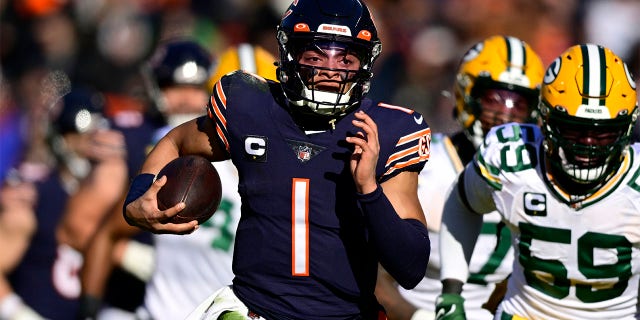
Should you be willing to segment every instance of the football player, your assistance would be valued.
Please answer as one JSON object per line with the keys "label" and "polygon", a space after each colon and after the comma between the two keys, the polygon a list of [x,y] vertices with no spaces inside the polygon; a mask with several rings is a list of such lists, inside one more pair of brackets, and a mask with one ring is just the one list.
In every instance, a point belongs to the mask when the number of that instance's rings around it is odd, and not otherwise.
{"label": "football player", "polygon": [[541,101],[538,109],[541,126],[511,123],[496,127],[489,132],[474,159],[459,176],[446,201],[440,234],[440,252],[443,287],[441,299],[436,311],[438,319],[464,319],[464,308],[459,295],[469,278],[468,262],[482,224],[482,214],[497,210],[512,234],[512,246],[515,254],[512,274],[509,278],[506,294],[497,310],[496,319],[635,319],[638,290],[640,231],[640,215],[638,211],[640,164],[636,158],[640,153],[640,144],[630,144],[630,136],[638,115],[635,83],[625,63],[609,49],[595,44],[580,44],[568,48],[547,69],[541,89]]}
{"label": "football player", "polygon": [[277,29],[280,56],[276,82],[240,71],[223,76],[216,84],[208,106],[209,114],[176,127],[162,138],[147,158],[141,172],[132,182],[125,206],[125,217],[130,224],[159,233],[188,233],[198,228],[197,221],[180,224],[165,223],[166,219],[181,211],[183,203],[163,211],[157,209],[156,194],[167,178],[154,176],[165,164],[181,155],[198,154],[215,161],[231,159],[238,170],[242,216],[237,229],[233,264],[234,284],[222,288],[191,314],[196,318],[221,319],[370,319],[376,317],[378,308],[374,293],[378,261],[406,288],[413,288],[424,276],[430,248],[425,219],[417,195],[418,174],[429,157],[430,129],[421,115],[411,109],[366,99],[374,63],[382,48],[369,9],[359,0],[338,1],[296,0],[287,10]]}
{"label": "football player", "polygon": [[[454,86],[455,100],[454,114],[463,129],[449,137],[443,134],[434,134],[432,138],[430,163],[419,175],[418,191],[427,219],[432,245],[432,256],[429,262],[425,278],[412,290],[403,289],[391,284],[381,287],[390,277],[382,276],[379,281],[381,286],[376,295],[383,305],[390,319],[434,319],[435,313],[436,297],[441,293],[440,270],[437,239],[446,192],[466,164],[470,162],[487,132],[494,126],[510,122],[533,122],[544,70],[541,60],[528,44],[517,38],[508,36],[492,36],[475,44],[464,55],[458,68]],[[513,255],[509,245],[509,233],[507,228],[499,227],[500,216],[496,211],[484,216],[482,232],[473,252],[470,269],[470,276],[463,292],[467,316],[471,319],[490,319],[494,316],[482,307],[498,282],[507,277],[510,271]]]}
{"label": "football player", "polygon": [[[80,281],[78,273],[83,263],[81,252],[104,215],[120,202],[127,178],[126,151],[123,134],[111,128],[103,114],[101,94],[87,88],[75,87],[53,104],[49,114],[51,122],[47,137],[48,146],[55,159],[52,165],[45,170],[33,171],[33,164],[23,163],[16,172],[10,175],[2,189],[0,208],[0,245],[3,249],[0,258],[2,277],[0,281],[0,319],[74,319],[79,309]],[[90,202],[71,198],[83,191],[93,195]],[[66,222],[62,221],[65,214],[71,215]],[[89,199],[83,194],[83,200]]]}

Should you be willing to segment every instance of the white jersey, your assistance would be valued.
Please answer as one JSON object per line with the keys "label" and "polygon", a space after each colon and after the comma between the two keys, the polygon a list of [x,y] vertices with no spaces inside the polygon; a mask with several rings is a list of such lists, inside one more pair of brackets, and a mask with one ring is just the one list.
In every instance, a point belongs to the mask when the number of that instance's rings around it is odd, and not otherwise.
{"label": "white jersey", "polygon": [[238,179],[236,170],[231,161],[214,162],[222,183],[222,199],[217,212],[197,230],[193,233],[188,235],[158,235],[154,236],[156,255],[156,267],[153,275],[147,285],[145,300],[145,307],[153,320],[168,320],[183,319],[205,299],[219,289],[230,284],[233,278],[232,265],[232,258],[235,235],[240,216],[240,197],[237,191]]}
{"label": "white jersey", "polygon": [[[482,207],[490,197],[511,230],[516,259],[506,295],[499,309],[507,314],[532,319],[635,319],[640,259],[638,248],[640,244],[640,163],[637,159],[640,155],[640,144],[632,145],[618,171],[600,191],[570,206],[569,196],[554,186],[542,158],[542,135],[538,126],[509,124],[492,129],[474,162],[476,170],[466,170],[465,186],[468,201],[472,208]],[[502,317],[499,311],[495,319]]]}
{"label": "white jersey", "polygon": [[[426,216],[431,242],[431,254],[425,277],[413,290],[407,290],[399,287],[400,293],[410,302],[417,307],[431,312],[435,312],[435,300],[441,292],[442,286],[440,279],[440,261],[438,235],[445,198],[447,191],[464,167],[449,137],[442,134],[432,134],[431,151],[432,157],[419,176],[418,192],[421,203]],[[462,295],[465,299],[465,310],[468,319],[492,319],[493,315],[488,311],[480,306],[487,301],[497,282],[506,278],[510,273],[513,260],[513,252],[510,247],[510,236],[507,228],[498,229],[498,224],[500,217],[497,211],[484,216],[484,221],[481,233],[475,246],[470,265],[471,276],[464,288]],[[501,240],[498,245],[497,231],[501,234]]]}

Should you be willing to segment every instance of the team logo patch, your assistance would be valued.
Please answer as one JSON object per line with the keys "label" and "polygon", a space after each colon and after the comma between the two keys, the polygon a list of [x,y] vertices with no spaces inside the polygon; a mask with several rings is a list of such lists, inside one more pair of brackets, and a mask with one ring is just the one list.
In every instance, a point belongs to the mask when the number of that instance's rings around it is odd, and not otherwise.
{"label": "team logo patch", "polygon": [[287,140],[287,142],[292,149],[295,155],[300,162],[304,163],[308,161],[327,148],[320,146],[312,144],[306,142],[291,140]]}
{"label": "team logo patch", "polygon": [[546,194],[525,192],[523,196],[523,201],[525,214],[532,216],[547,216],[546,205]]}
{"label": "team logo patch", "polygon": [[267,137],[257,136],[245,136],[244,140],[244,144],[245,158],[252,161],[259,162],[266,162],[267,158]]}

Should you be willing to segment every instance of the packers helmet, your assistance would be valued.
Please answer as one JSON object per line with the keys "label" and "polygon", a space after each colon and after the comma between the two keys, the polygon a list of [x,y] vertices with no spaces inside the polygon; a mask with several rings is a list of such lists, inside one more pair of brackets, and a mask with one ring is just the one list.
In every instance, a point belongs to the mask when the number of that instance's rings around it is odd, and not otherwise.
{"label": "packers helmet", "polygon": [[224,75],[236,70],[243,70],[247,72],[252,73],[267,79],[276,80],[276,65],[275,67],[276,58],[264,48],[260,46],[247,43],[242,43],[238,45],[230,47],[223,52],[218,58],[217,63],[214,68],[214,71],[208,81],[208,89],[211,91],[216,82]]}
{"label": "packers helmet", "polygon": [[[510,121],[525,122],[535,119],[533,114],[539,101],[539,92],[544,72],[544,68],[540,58],[526,42],[511,36],[493,36],[475,44],[464,55],[459,66],[454,85],[455,103],[454,115],[462,127],[464,132],[472,143],[477,147],[481,144],[484,136],[492,126]],[[522,117],[516,117],[507,103],[493,121],[482,120],[484,108],[482,99],[488,90],[492,90],[515,96],[525,104]]]}
{"label": "packers helmet", "polygon": [[635,82],[626,64],[608,48],[594,44],[580,44],[571,47],[559,56],[547,69],[541,91],[540,116],[545,139],[544,146],[548,156],[551,172],[562,179],[581,186],[580,190],[588,191],[598,187],[617,171],[625,155],[631,140],[631,136],[638,114],[636,90]]}

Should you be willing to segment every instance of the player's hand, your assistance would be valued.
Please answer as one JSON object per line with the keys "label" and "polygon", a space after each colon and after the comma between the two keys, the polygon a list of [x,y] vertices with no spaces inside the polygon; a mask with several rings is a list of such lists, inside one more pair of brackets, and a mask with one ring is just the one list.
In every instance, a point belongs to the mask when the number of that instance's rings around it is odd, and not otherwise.
{"label": "player's hand", "polygon": [[441,294],[436,300],[436,320],[466,320],[466,316],[464,308],[464,299],[461,295],[455,294]]}
{"label": "player's hand", "polygon": [[350,164],[351,170],[356,186],[358,192],[364,194],[373,192],[377,187],[375,175],[376,173],[376,166],[380,150],[377,125],[367,114],[362,111],[357,111],[355,114],[356,119],[353,120],[353,125],[362,130],[357,132],[356,136],[346,138],[347,142],[354,144],[354,151],[351,157]]}
{"label": "player's hand", "polygon": [[185,208],[185,204],[181,202],[166,210],[162,211],[158,209],[157,202],[157,194],[161,187],[166,183],[167,179],[164,175],[155,180],[147,191],[141,196],[126,206],[125,216],[128,223],[148,231],[155,233],[188,234],[196,230],[198,226],[197,220],[184,223],[177,224],[165,222],[169,219]]}
{"label": "player's hand", "polygon": [[89,135],[88,139],[84,140],[85,144],[81,143],[81,149],[84,154],[84,156],[93,161],[98,162],[114,160],[126,159],[127,154],[126,149],[126,145],[124,136],[121,132],[114,130],[97,130]]}

